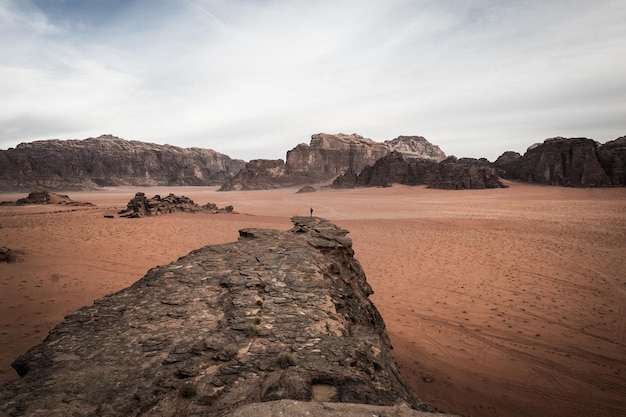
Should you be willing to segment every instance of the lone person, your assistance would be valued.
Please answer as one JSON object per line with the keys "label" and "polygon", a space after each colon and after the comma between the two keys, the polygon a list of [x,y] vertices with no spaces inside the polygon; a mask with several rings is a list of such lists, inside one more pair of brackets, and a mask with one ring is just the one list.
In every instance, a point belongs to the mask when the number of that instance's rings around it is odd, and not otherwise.
{"label": "lone person", "polygon": [[313,213],[313,208],[310,208],[310,217],[312,217]]}

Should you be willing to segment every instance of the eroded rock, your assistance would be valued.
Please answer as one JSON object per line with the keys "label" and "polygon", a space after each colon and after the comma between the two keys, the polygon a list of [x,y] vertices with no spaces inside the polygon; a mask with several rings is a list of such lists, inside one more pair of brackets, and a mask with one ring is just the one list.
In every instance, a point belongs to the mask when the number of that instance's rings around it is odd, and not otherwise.
{"label": "eroded rock", "polygon": [[96,301],[92,306],[80,309],[51,331],[45,340],[17,359],[13,365],[23,378],[4,384],[0,390],[0,415],[93,416],[225,416],[243,405],[278,400],[315,401],[409,407],[414,409],[434,410],[414,396],[401,378],[391,355],[391,347],[382,318],[368,297],[372,291],[354,254],[347,232],[318,217],[294,217],[294,228],[288,231],[243,229],[237,242],[200,248],[171,264],[153,269],[129,288]]}
{"label": "eroded rock", "polygon": [[178,212],[191,213],[208,213],[233,212],[233,206],[227,206],[224,208],[219,208],[213,203],[208,203],[202,206],[199,205],[189,198],[184,196],[177,196],[171,193],[162,199],[160,194],[148,199],[144,192],[137,192],[127,205],[126,209],[122,210],[117,213],[122,217],[128,217],[133,218]]}

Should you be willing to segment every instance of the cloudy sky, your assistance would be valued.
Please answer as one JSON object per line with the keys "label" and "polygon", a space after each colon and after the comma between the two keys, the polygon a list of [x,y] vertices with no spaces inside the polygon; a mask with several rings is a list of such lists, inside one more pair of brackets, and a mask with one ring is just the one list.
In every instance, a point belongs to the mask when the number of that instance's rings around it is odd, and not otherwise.
{"label": "cloudy sky", "polygon": [[381,142],[402,135],[422,135],[450,155],[495,158],[507,149],[523,153],[530,144],[555,136],[585,136],[604,142],[626,135],[626,2],[622,0],[470,0],[0,0],[0,150],[22,142],[48,138],[78,139],[110,133],[128,139],[181,146],[211,148],[239,159],[281,158],[298,143],[308,143],[312,133],[357,133]]}

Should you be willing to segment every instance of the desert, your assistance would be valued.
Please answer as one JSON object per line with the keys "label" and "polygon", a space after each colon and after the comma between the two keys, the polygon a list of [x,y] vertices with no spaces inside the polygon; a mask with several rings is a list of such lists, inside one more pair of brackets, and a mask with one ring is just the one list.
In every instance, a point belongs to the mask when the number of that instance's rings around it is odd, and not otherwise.
{"label": "desert", "polygon": [[[129,286],[154,266],[167,264],[199,247],[236,240],[240,229],[250,227],[288,229],[293,215],[312,215],[326,218],[349,231],[355,252],[375,293],[370,297],[383,316],[402,375],[420,398],[450,413],[471,416],[626,416],[622,393],[626,391],[626,323],[624,319],[626,301],[626,189],[566,188],[506,182],[505,189],[450,191],[398,185],[390,187],[340,190],[324,189],[309,193],[297,193],[296,187],[277,190],[217,192],[217,187],[115,187],[104,191],[66,192],[74,201],[92,202],[96,207],[57,206],[0,206],[0,245],[13,249],[18,261],[0,265],[0,382],[18,378],[10,366],[14,358],[45,338],[47,332],[71,312],[103,296]],[[199,204],[233,205],[235,213],[201,214],[172,214],[134,219],[119,218],[115,215],[138,190],[148,195],[173,193],[189,197]],[[0,194],[2,202],[24,197],[24,193]]]}

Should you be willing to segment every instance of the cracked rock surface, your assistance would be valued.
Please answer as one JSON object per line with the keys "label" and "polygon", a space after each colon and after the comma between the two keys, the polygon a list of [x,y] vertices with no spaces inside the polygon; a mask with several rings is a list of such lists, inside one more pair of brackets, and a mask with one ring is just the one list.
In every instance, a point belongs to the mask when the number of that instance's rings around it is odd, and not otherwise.
{"label": "cracked rock surface", "polygon": [[15,360],[13,366],[23,378],[0,386],[0,416],[226,416],[243,406],[257,403],[284,400],[317,403],[354,403],[429,411],[435,409],[417,399],[402,380],[391,356],[391,348],[382,318],[368,298],[372,291],[354,254],[346,231],[318,217],[293,217],[294,228],[288,231],[243,229],[237,242],[200,248],[171,264],[154,268],[129,288],[108,296],[66,317],[65,321],[52,330],[45,340]]}

